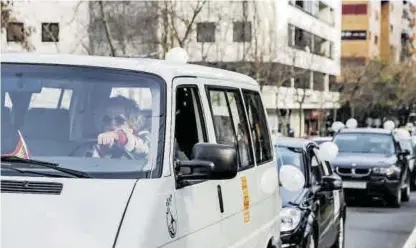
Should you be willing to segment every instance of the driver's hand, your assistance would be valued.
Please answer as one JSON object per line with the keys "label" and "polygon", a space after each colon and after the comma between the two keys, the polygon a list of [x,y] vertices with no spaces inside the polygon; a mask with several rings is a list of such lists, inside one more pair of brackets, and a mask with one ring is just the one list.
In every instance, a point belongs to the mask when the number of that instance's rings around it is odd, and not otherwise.
{"label": "driver's hand", "polygon": [[103,145],[107,146],[112,147],[115,141],[117,141],[118,137],[119,137],[117,132],[111,131],[103,133],[102,133],[98,135],[98,145]]}

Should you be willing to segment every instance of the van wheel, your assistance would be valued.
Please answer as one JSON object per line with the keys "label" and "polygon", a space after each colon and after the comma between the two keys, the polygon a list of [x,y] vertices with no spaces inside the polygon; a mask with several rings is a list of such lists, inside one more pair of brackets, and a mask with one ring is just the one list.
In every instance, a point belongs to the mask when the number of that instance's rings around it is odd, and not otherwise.
{"label": "van wheel", "polygon": [[337,238],[334,244],[331,248],[344,248],[345,246],[345,222],[344,217],[341,217],[339,221],[338,234]]}
{"label": "van wheel", "polygon": [[406,181],[406,186],[402,191],[402,201],[404,202],[408,202],[410,199],[410,180],[411,180],[409,176],[408,179]]}

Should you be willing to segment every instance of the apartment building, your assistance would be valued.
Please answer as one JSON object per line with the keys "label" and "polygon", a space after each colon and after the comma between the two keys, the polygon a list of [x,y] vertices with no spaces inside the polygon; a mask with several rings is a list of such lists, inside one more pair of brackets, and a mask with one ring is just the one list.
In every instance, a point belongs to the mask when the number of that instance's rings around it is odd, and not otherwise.
{"label": "apartment building", "polygon": [[414,16],[411,10],[413,5],[411,1],[392,0],[370,1],[344,0],[342,7],[342,58],[345,63],[354,61],[363,64],[374,58],[378,58],[392,62],[399,62],[409,57],[408,51],[412,49],[410,40],[413,35],[413,31],[411,26],[414,21]]}
{"label": "apartment building", "polygon": [[[35,53],[71,53],[125,56],[137,56],[149,53],[160,58],[169,47],[182,46],[188,51],[191,63],[206,64],[246,73],[255,78],[262,84],[265,103],[269,115],[270,125],[273,133],[280,131],[288,124],[295,130],[296,137],[318,131],[319,123],[335,109],[339,108],[339,93],[329,91],[330,85],[340,73],[341,15],[341,0],[299,1],[290,0],[268,1],[194,1],[144,2],[140,1],[106,2],[101,7],[97,2],[73,1],[53,1],[44,2],[34,1],[16,2],[13,7],[13,13],[16,21],[11,24],[18,28],[22,26],[33,27],[29,39]],[[2,51],[16,51],[21,50],[13,35],[2,32]],[[105,29],[102,16],[105,11],[107,15],[109,30]],[[172,16],[180,17],[173,21]],[[168,19],[164,14],[171,14]]]}

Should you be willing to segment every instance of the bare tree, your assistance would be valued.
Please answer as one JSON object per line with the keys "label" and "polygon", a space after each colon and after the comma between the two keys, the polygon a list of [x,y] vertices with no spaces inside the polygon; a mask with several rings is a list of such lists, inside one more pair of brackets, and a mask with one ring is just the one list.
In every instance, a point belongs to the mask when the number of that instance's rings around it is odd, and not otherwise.
{"label": "bare tree", "polygon": [[28,51],[34,50],[34,46],[31,43],[29,37],[33,33],[34,29],[33,27],[27,26],[23,23],[17,20],[13,12],[13,1],[9,0],[1,0],[1,33],[6,32],[7,39],[20,44],[22,48]]}

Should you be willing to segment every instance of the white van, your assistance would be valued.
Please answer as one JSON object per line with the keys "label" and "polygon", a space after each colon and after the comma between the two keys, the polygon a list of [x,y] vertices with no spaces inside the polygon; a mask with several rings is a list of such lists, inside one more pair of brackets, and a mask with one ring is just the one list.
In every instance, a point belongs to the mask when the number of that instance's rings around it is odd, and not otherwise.
{"label": "white van", "polygon": [[31,247],[54,248],[94,248],[209,247],[278,247],[280,228],[279,212],[281,207],[274,154],[258,84],[251,78],[237,73],[195,65],[158,60],[69,55],[2,54],[1,91],[2,95],[1,142],[2,157],[1,196],[1,247],[14,248]]}

